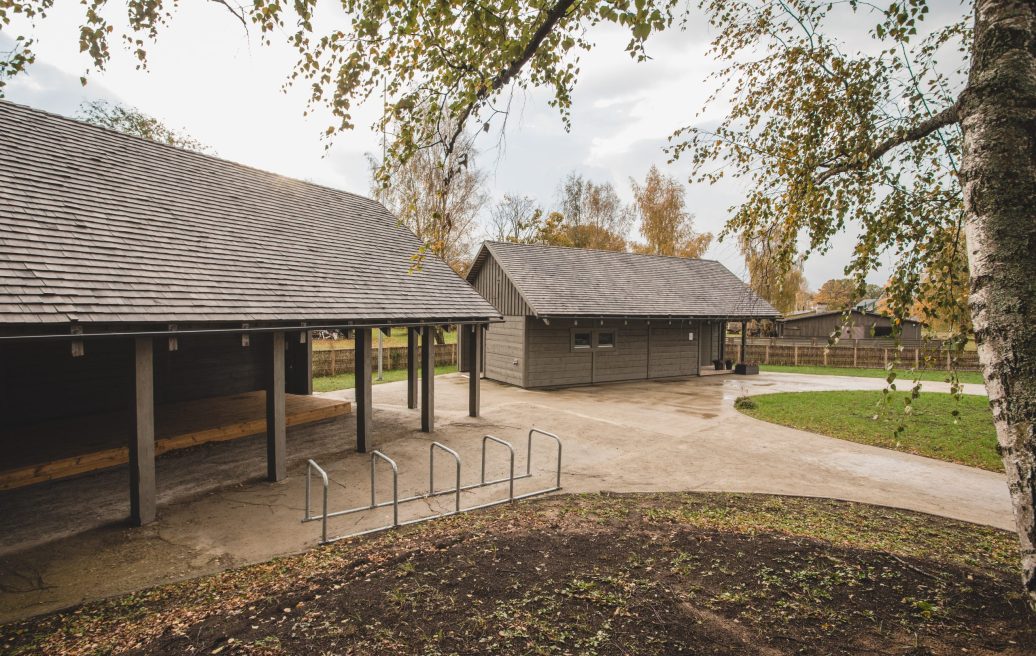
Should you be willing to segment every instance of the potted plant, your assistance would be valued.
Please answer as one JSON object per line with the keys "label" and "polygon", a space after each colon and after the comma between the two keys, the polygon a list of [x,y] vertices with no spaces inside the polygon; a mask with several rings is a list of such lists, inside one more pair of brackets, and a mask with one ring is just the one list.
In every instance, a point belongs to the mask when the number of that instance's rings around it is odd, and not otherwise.
{"label": "potted plant", "polygon": [[729,370],[734,368],[734,362],[732,359],[728,358],[725,361],[725,368]]}
{"label": "potted plant", "polygon": [[716,359],[712,361],[715,370],[721,370],[725,369],[723,360],[720,359]]}
{"label": "potted plant", "polygon": [[735,374],[746,375],[754,375],[759,374],[759,367],[758,363],[746,363],[742,362],[737,364],[735,368]]}

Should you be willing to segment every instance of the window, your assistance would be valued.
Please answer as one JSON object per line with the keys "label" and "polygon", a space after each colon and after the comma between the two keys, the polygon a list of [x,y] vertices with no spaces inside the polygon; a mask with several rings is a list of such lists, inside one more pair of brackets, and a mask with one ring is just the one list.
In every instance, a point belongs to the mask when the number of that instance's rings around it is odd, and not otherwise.
{"label": "window", "polygon": [[602,349],[609,348],[614,348],[615,344],[615,332],[610,330],[602,330],[597,332],[597,347]]}
{"label": "window", "polygon": [[888,337],[892,336],[892,326],[883,326],[873,325],[873,337]]}
{"label": "window", "polygon": [[590,349],[592,346],[592,331],[573,331],[572,346],[573,349]]}

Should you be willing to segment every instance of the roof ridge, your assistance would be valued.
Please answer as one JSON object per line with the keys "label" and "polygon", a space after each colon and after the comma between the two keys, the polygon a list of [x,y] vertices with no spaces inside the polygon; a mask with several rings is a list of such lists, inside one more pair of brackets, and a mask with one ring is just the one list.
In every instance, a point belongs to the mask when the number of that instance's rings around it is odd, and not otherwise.
{"label": "roof ridge", "polygon": [[228,164],[236,167],[334,192],[348,195],[356,198],[381,204],[377,199],[343,189],[286,175],[233,160],[167,143],[150,139],[136,135],[121,132],[112,128],[101,126],[79,119],[36,107],[0,98],[0,106],[4,105],[46,116],[50,118],[95,130],[120,138],[141,142],[150,146],[170,149],[179,154],[202,158],[222,164]]}
{"label": "roof ridge", "polygon": [[695,258],[677,255],[667,255],[651,253],[639,253],[627,250],[621,251],[599,248],[595,248],[554,244],[528,243],[524,243],[495,240],[484,240],[483,244],[495,244],[525,248],[526,247],[536,247],[554,249],[559,249],[600,253],[608,253],[618,255],[627,255],[631,256],[659,258],[689,261],[709,262],[722,264],[718,260],[710,258]]}

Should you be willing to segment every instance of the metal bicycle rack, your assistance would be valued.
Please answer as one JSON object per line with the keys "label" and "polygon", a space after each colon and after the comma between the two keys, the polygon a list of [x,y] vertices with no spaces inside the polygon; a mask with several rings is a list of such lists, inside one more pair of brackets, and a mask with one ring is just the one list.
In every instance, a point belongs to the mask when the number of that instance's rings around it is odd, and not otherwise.
{"label": "metal bicycle rack", "polygon": [[[527,445],[526,473],[515,476],[515,449],[511,443],[491,435],[482,436],[481,471],[479,482],[461,486],[461,457],[456,451],[438,442],[431,442],[429,450],[429,481],[428,492],[400,498],[398,482],[399,470],[395,461],[380,451],[374,450],[370,455],[370,504],[348,509],[329,512],[328,504],[329,478],[325,470],[314,460],[308,460],[305,490],[305,512],[302,522],[321,521],[321,543],[325,544],[389,529],[431,520],[437,518],[511,502],[560,490],[562,446],[560,438],[552,433],[534,428],[528,432]],[[553,440],[558,448],[554,486],[516,495],[513,490],[515,481],[532,477],[532,448],[534,435],[541,435]],[[392,522],[386,525],[334,537],[328,537],[328,519],[382,508],[392,506]],[[455,497],[453,510],[399,522],[399,505],[407,502],[443,496],[451,494]],[[486,481],[486,459],[487,445],[491,442],[507,447],[509,457],[509,473],[507,477]],[[497,485],[508,482],[508,498],[461,508],[461,492]],[[436,449],[452,456],[455,463],[455,484],[452,488],[436,491],[434,480]],[[376,494],[376,472],[379,459],[390,466],[392,473],[392,500],[378,502]],[[322,513],[313,515],[311,498],[312,476],[315,470],[320,477],[322,486]]]}

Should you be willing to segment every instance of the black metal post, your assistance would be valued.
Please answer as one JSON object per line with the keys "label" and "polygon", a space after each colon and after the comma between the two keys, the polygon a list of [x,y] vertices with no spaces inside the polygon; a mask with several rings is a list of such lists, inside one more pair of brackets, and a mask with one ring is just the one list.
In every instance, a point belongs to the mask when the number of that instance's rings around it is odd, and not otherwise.
{"label": "black metal post", "polygon": [[354,341],[354,367],[356,414],[357,425],[356,432],[356,451],[363,453],[367,452],[371,434],[373,407],[372,409],[371,328],[360,328],[355,330]]}
{"label": "black metal post", "polygon": [[434,330],[433,326],[426,326],[422,328],[421,348],[421,428],[422,432],[434,432],[434,393],[435,359]]}

